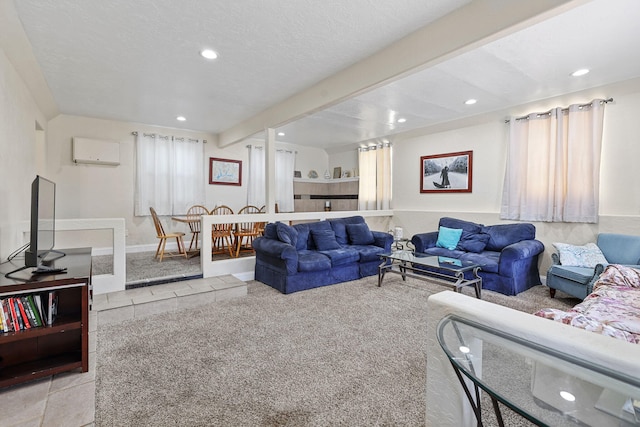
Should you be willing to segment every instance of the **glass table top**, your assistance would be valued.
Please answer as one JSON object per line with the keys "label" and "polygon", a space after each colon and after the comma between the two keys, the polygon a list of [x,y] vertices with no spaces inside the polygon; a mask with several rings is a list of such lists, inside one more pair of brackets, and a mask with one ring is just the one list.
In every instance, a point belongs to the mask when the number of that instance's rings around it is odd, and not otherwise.
{"label": "glass table top", "polygon": [[612,367],[598,366],[586,360],[542,346],[456,316],[447,316],[439,322],[437,335],[438,341],[454,366],[481,388],[524,417],[539,425],[560,426],[590,425],[595,426],[640,426],[640,379],[632,378]]}
{"label": "glass table top", "polygon": [[419,265],[450,270],[453,271],[463,271],[472,270],[477,267],[479,267],[479,264],[467,261],[463,261],[458,259],[441,256],[437,256],[421,253],[414,252],[409,250],[400,250],[395,252],[379,255],[382,257],[393,260],[408,262]]}

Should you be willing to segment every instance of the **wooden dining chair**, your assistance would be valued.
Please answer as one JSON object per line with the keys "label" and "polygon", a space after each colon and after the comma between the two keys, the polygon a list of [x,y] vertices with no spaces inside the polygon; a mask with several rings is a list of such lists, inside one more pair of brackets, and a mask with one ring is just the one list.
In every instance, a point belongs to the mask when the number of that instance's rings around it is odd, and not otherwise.
{"label": "wooden dining chair", "polygon": [[190,252],[194,244],[196,250],[198,249],[199,237],[201,230],[201,215],[209,215],[209,212],[207,208],[201,205],[194,205],[189,208],[187,212],[187,219],[192,235],[190,244],[189,249]]}
{"label": "wooden dining chair", "polygon": [[[228,252],[231,257],[233,257],[233,247],[232,240],[234,224],[230,223],[226,224],[212,224],[212,254],[218,254]],[[233,215],[234,213],[232,209],[225,205],[221,205],[214,208],[210,213],[212,215]]]}
{"label": "wooden dining chair", "polygon": [[[243,222],[237,224],[234,234],[235,253],[235,257],[238,257],[241,250],[248,250],[253,251],[252,244],[254,238],[260,236],[264,228],[264,222]],[[237,214],[253,214],[262,213],[258,207],[251,205],[249,205],[242,208]]]}
{"label": "wooden dining chair", "polygon": [[[181,232],[174,232],[166,233],[160,220],[154,208],[150,207],[151,216],[152,216],[157,235],[160,240],[154,258],[159,258],[161,263],[164,257],[182,256],[187,258],[187,252],[183,240],[185,233]],[[178,253],[165,252],[165,248],[167,240],[168,239],[176,238]]]}

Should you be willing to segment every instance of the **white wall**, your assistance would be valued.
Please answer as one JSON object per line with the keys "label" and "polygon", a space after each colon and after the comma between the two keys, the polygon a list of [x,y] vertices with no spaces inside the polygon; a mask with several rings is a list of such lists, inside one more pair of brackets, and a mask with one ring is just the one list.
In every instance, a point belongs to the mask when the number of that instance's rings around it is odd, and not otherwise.
{"label": "white wall", "polygon": [[36,141],[36,122],[46,129],[46,120],[36,105],[30,93],[5,54],[4,50],[0,49],[0,201],[0,257],[4,259],[25,242],[18,231],[20,222],[28,221],[30,205],[30,185],[37,173],[46,174],[44,170],[37,170]]}
{"label": "white wall", "polygon": [[[508,126],[501,120],[488,123],[394,142],[394,225],[403,226],[406,235],[435,230],[441,216],[451,216],[487,224],[498,223],[506,159],[506,142]],[[545,275],[550,262],[553,242],[565,242],[583,244],[594,240],[599,232],[614,232],[640,235],[640,187],[637,173],[640,154],[640,121],[636,119],[640,114],[640,89],[629,93],[628,89],[621,90],[610,89],[606,95],[614,97],[615,102],[607,105],[605,113],[601,167],[600,220],[599,224],[534,223],[537,228],[537,238],[545,244],[546,252],[541,261],[541,274]],[[419,192],[420,156],[468,150],[473,150],[473,193],[461,193],[423,194]],[[546,110],[550,105],[565,106],[571,103],[584,103],[593,99],[584,92],[564,98],[556,104],[545,100],[544,104],[528,106],[529,112]]]}
{"label": "white wall", "polygon": [[[193,201],[210,209],[217,205],[224,204],[237,211],[246,204],[246,197],[248,173],[248,144],[265,145],[260,139],[252,139],[220,149],[215,143],[216,137],[211,134],[123,122],[67,115],[61,115],[50,121],[47,137],[49,152],[47,157],[48,177],[57,183],[57,218],[125,218],[128,247],[157,243],[151,217],[134,217],[133,210],[135,175],[135,137],[132,132],[158,133],[165,135],[203,139],[209,141],[205,145],[205,200]],[[72,163],[72,137],[81,137],[112,140],[120,142],[120,165],[112,166]],[[209,157],[242,160],[242,186],[208,185]],[[307,171],[313,168],[322,174],[328,166],[328,155],[324,150],[277,142],[275,147],[296,150],[296,170]],[[97,247],[110,246],[107,240],[112,237],[105,232],[82,231],[62,233],[57,237],[59,247],[86,245]],[[164,223],[167,230],[185,228],[184,224],[177,224],[164,217]]]}

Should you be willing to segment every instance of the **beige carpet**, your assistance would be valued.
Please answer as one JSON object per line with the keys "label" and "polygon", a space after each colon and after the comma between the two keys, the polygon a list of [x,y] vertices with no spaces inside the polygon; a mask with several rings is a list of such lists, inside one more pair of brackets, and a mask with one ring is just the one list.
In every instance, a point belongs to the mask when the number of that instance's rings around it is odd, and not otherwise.
{"label": "beige carpet", "polygon": [[[257,282],[250,282],[247,297],[98,329],[97,353],[96,426],[321,426],[334,425],[365,426],[378,425],[411,426],[425,425],[426,300],[429,295],[445,288],[409,279],[404,284],[399,276],[388,275],[382,288],[375,287],[376,277],[285,295]],[[563,308],[574,305],[576,300],[550,299],[546,288],[538,286],[516,297],[509,297],[488,291],[483,292],[484,299],[529,312],[548,306]],[[515,416],[506,414],[507,419],[518,420]],[[463,292],[471,295],[470,287]]]}

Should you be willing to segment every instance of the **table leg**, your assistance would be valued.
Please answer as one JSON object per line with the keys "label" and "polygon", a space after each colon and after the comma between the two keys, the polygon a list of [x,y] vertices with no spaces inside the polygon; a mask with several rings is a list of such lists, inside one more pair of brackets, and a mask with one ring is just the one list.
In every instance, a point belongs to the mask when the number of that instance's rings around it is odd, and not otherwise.
{"label": "table leg", "polygon": [[402,261],[399,267],[399,269],[400,269],[403,281],[406,281],[406,261]]}
{"label": "table leg", "polygon": [[475,284],[475,291],[477,299],[481,299],[482,282],[482,278],[480,277],[478,273],[480,269],[479,267],[475,267],[473,271],[474,276],[477,281]]}
{"label": "table leg", "polygon": [[387,267],[387,260],[385,259],[383,259],[382,263],[379,265],[378,270],[378,287],[381,287],[381,284],[385,274]]}

